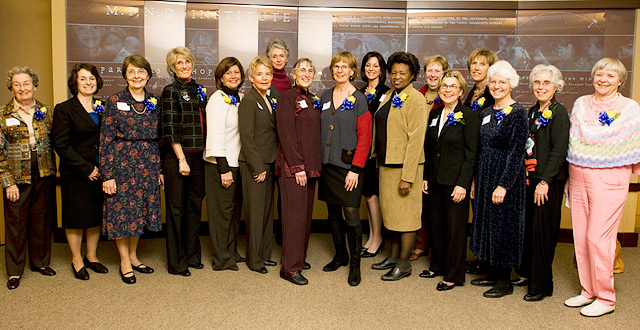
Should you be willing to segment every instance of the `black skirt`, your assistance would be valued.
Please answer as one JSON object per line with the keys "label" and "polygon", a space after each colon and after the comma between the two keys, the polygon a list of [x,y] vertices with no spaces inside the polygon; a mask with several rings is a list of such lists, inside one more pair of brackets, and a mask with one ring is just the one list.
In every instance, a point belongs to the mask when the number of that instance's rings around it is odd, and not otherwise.
{"label": "black skirt", "polygon": [[326,203],[339,205],[347,207],[360,207],[361,203],[361,199],[364,183],[364,175],[362,171],[359,175],[357,187],[350,191],[348,191],[344,188],[346,176],[349,170],[329,164],[323,164],[319,183],[318,199],[326,202]]}
{"label": "black skirt", "polygon": [[376,195],[379,195],[379,181],[376,164],[376,158],[371,158],[365,163],[364,174],[363,195],[368,197]]}
{"label": "black skirt", "polygon": [[91,181],[87,178],[80,178],[74,175],[61,175],[61,189],[62,227],[66,229],[82,229],[102,226],[102,220],[104,197],[102,189],[102,180]]}

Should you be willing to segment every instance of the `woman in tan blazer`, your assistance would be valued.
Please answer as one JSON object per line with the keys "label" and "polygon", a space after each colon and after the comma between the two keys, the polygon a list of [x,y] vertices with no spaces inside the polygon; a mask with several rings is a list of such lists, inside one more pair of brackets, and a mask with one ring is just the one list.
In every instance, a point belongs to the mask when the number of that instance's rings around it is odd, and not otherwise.
{"label": "woman in tan blazer", "polygon": [[373,269],[380,270],[391,269],[381,279],[387,281],[394,281],[410,275],[411,269],[409,258],[415,239],[417,230],[421,228],[421,182],[424,160],[424,142],[428,116],[427,105],[423,95],[412,86],[420,70],[420,64],[413,54],[405,52],[396,52],[389,57],[388,65],[392,89],[388,91],[375,115],[374,133],[374,152],[378,159],[380,186],[380,203],[384,226],[393,233],[391,254],[384,261],[372,265]]}

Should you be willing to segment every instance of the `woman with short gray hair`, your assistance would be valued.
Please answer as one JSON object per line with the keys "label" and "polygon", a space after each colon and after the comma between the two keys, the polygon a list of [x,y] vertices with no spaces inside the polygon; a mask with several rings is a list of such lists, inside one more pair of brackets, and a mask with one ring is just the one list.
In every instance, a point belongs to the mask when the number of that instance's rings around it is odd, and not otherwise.
{"label": "woman with short gray hair", "polygon": [[283,93],[291,89],[293,82],[291,78],[287,74],[285,67],[289,58],[289,50],[285,42],[280,39],[275,39],[270,41],[267,47],[266,52],[267,57],[271,60],[273,67],[273,75],[272,86],[269,91],[269,96],[277,99]]}

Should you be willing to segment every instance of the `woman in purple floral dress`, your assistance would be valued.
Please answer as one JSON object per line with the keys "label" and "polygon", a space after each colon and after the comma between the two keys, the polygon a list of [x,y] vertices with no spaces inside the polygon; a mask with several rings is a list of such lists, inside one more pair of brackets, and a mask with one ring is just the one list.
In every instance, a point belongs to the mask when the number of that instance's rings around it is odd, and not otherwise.
{"label": "woman in purple floral dress", "polygon": [[150,64],[143,56],[132,55],[126,58],[122,66],[122,74],[128,85],[123,91],[109,97],[104,111],[100,139],[100,171],[104,177],[103,189],[106,195],[103,210],[103,232],[110,239],[115,239],[121,260],[120,273],[123,283],[132,284],[136,282],[133,270],[143,273],[152,273],[154,269],[141,263],[137,256],[137,243],[145,228],[152,231],[160,231],[161,209],[160,190],[163,184],[163,178],[161,172],[161,161],[158,143],[158,113],[156,109],[157,99],[145,90],[146,84],[152,75]]}

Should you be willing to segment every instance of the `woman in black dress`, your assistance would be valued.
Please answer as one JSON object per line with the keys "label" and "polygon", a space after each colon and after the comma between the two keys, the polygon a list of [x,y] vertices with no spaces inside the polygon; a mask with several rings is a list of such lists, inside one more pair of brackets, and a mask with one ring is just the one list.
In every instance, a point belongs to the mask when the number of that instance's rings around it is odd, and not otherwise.
{"label": "woman in black dress", "polygon": [[[363,193],[367,205],[369,216],[369,225],[370,231],[367,242],[363,245],[362,256],[364,258],[374,257],[380,253],[384,246],[384,242],[381,234],[382,220],[379,201],[378,197],[379,193],[379,183],[376,166],[376,159],[372,157],[366,161],[364,172]],[[362,60],[361,69],[361,77],[367,84],[359,90],[366,96],[368,103],[368,109],[372,116],[378,108],[383,97],[390,88],[385,85],[386,77],[386,63],[383,57],[380,53],[374,51],[366,54]]]}
{"label": "woman in black dress", "polygon": [[[102,223],[102,207],[104,196],[102,190],[102,183],[97,158],[101,117],[104,107],[101,101],[94,99],[94,95],[102,86],[103,82],[98,70],[93,64],[79,63],[73,67],[68,82],[69,90],[74,97],[55,106],[51,137],[54,147],[60,158],[62,222],[72,255],[72,267],[75,277],[82,280],[89,280],[88,268],[98,273],[107,273],[108,269],[99,262],[96,254]],[[82,257],[82,242],[84,232],[86,240],[86,256]],[[80,204],[78,198],[83,199]]]}
{"label": "woman in black dress", "polygon": [[[351,81],[356,78],[356,58],[349,52],[341,52],[333,56],[330,67],[336,86],[324,92],[320,100],[322,109],[321,120],[322,170],[319,191],[319,199],[327,203],[329,219],[336,254],[332,260],[323,267],[323,271],[335,271],[341,266],[350,265],[348,283],[352,286],[357,286],[360,282],[360,262],[362,231],[359,211],[364,177],[364,168],[372,141],[372,120],[366,97],[352,85]],[[345,231],[348,239],[349,254],[345,244]]]}

